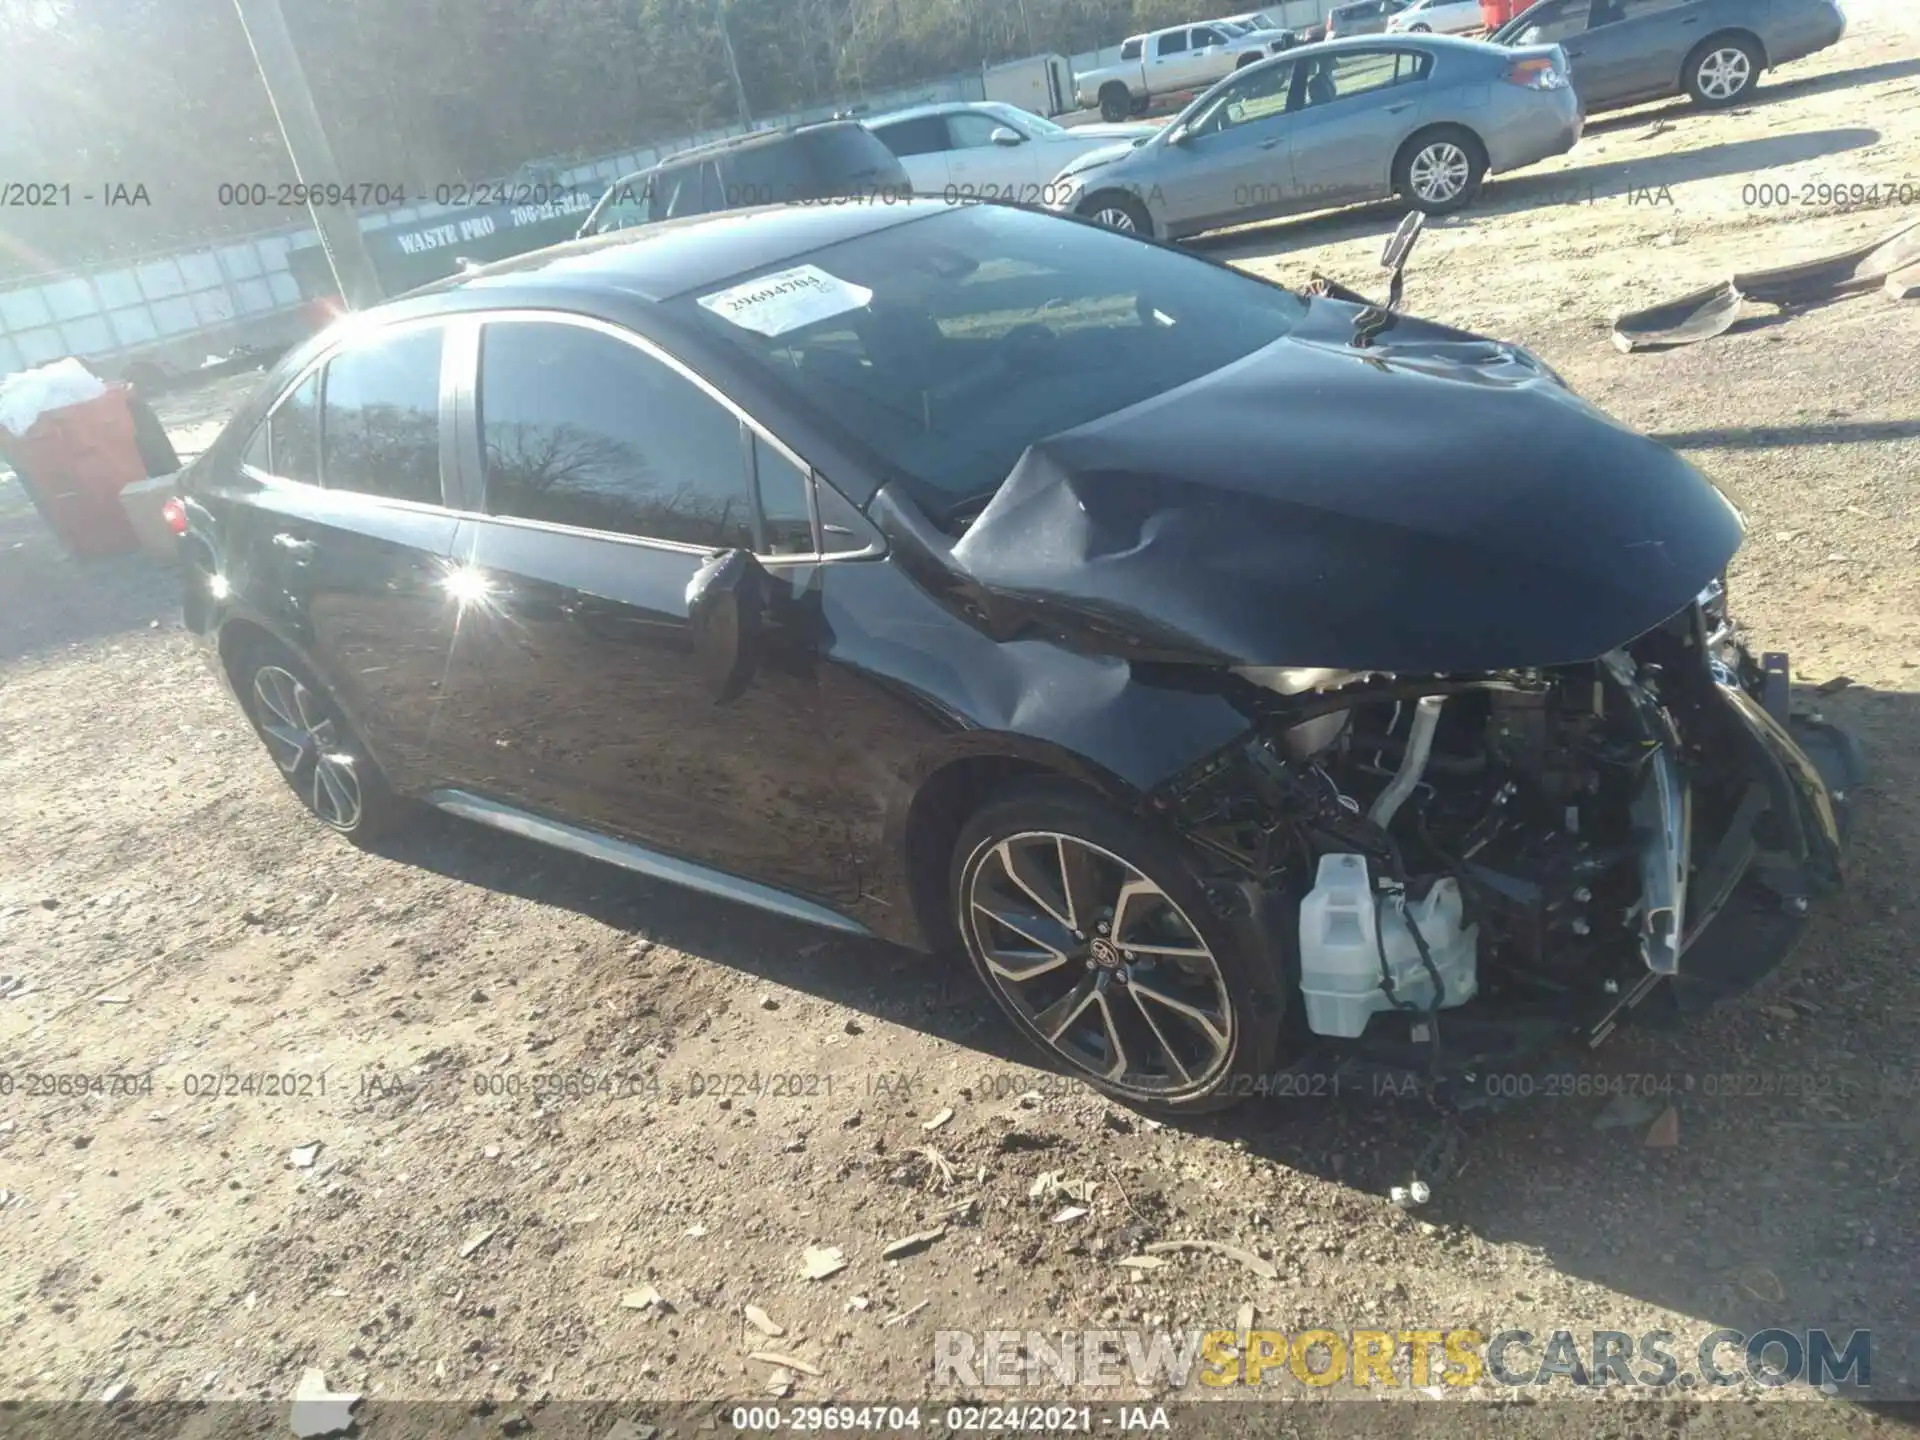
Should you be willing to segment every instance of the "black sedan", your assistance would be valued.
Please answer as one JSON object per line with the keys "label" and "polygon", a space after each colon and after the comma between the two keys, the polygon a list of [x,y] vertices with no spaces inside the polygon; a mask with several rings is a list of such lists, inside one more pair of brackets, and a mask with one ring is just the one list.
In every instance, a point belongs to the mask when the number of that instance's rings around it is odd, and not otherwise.
{"label": "black sedan", "polygon": [[1608,421],[1524,351],[1328,295],[1303,296],[1204,259],[1073,221],[1003,207],[920,204],[771,209],[679,221],[519,257],[342,322],[285,360],[183,482],[187,610],[287,780],[321,822],[359,841],[426,805],[749,905],[938,953],[964,953],[1012,1022],[1057,1065],[1132,1103],[1181,1112],[1263,1091],[1328,1051],[1450,1077],[1573,1035],[1595,1043],[1632,1013],[1689,1007],[1741,989],[1779,959],[1815,892],[1835,882],[1853,755],[1844,737],[1788,714],[1784,659],[1753,660],[1728,614],[1722,573],[1742,534],[1734,506],[1671,452]]}

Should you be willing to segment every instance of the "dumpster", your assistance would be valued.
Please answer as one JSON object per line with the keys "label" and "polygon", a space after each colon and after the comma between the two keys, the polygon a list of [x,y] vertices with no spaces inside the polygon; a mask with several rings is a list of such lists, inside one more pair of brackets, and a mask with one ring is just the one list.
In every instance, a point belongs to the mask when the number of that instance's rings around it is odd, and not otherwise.
{"label": "dumpster", "polygon": [[40,511],[70,554],[85,557],[137,551],[140,541],[119,499],[122,488],[146,478],[128,386],[115,384],[94,397],[41,412],[22,435],[0,427],[0,448]]}
{"label": "dumpster", "polygon": [[1512,18],[1530,8],[1535,0],[1480,0],[1482,22],[1490,33],[1506,23]]}

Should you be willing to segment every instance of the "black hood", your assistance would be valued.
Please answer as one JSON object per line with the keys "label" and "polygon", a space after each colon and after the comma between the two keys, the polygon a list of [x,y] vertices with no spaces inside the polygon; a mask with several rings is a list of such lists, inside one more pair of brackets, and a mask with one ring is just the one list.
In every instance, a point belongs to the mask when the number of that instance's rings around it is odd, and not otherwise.
{"label": "black hood", "polygon": [[1621,426],[1573,394],[1525,351],[1401,316],[1366,349],[1351,344],[1360,307],[1318,298],[1290,336],[1197,381],[1033,445],[952,551],[951,563],[983,588],[1102,645],[1165,658],[1252,665],[1428,672],[1492,670],[1588,661],[1670,618],[1724,570],[1744,531],[1738,513],[1712,483],[1666,448]]}

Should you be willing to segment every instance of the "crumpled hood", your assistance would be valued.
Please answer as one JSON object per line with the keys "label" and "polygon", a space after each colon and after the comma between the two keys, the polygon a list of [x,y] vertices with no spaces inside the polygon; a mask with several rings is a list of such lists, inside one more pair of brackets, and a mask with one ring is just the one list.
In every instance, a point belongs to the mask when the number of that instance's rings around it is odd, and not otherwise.
{"label": "crumpled hood", "polygon": [[1571,393],[1524,350],[1401,316],[1365,350],[1350,344],[1360,306],[1317,298],[1291,335],[1218,372],[1033,445],[952,551],[952,562],[980,586],[1099,646],[1147,657],[1235,664],[1424,672],[1493,670],[1589,661],[1672,616],[1723,571],[1744,533],[1737,510],[1713,484],[1668,449],[1623,427]]}

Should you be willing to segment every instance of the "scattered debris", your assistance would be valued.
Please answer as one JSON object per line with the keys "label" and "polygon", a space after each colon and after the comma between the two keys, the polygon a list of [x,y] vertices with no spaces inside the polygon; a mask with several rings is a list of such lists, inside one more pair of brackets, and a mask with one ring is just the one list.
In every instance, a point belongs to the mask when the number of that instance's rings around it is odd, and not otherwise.
{"label": "scattered debris", "polygon": [[912,1152],[926,1162],[929,1188],[943,1191],[949,1188],[955,1180],[955,1169],[940,1151],[929,1145]]}
{"label": "scattered debris", "polygon": [[922,1130],[930,1132],[937,1130],[952,1120],[955,1113],[953,1109],[949,1107],[941,1109],[935,1116],[922,1124]]}
{"label": "scattered debris", "polygon": [[795,1387],[795,1375],[793,1371],[783,1366],[777,1366],[770,1372],[766,1387],[766,1392],[776,1398],[785,1398],[791,1395]]}
{"label": "scattered debris", "polygon": [[871,1303],[869,1297],[862,1295],[854,1295],[847,1300],[846,1308],[849,1312],[856,1311],[864,1311],[868,1309]]}
{"label": "scattered debris", "polygon": [[1393,1204],[1402,1209],[1411,1209],[1425,1204],[1431,1199],[1431,1189],[1425,1182],[1414,1181],[1406,1186],[1393,1186],[1390,1190],[1390,1198]]}
{"label": "scattered debris", "polygon": [[775,996],[769,994],[761,997],[759,1004],[762,1009],[770,1011],[778,1010],[780,1002]]}
{"label": "scattered debris", "polygon": [[883,1324],[883,1328],[894,1328],[902,1326],[908,1323],[917,1315],[928,1307],[930,1301],[923,1300],[905,1311],[888,1319]]}
{"label": "scattered debris", "polygon": [[696,1223],[685,1230],[684,1235],[689,1238],[703,1238],[708,1233],[705,1225]]}
{"label": "scattered debris", "polygon": [[744,1317],[753,1327],[768,1337],[777,1338],[785,1334],[784,1327],[773,1321],[766,1311],[757,1305],[749,1303],[743,1306]]}
{"label": "scattered debris", "polygon": [[1647,1132],[1643,1143],[1649,1148],[1672,1148],[1677,1146],[1679,1138],[1678,1111],[1670,1105],[1659,1116]]}
{"label": "scattered debris", "polygon": [[1236,1342],[1243,1355],[1248,1348],[1256,1313],[1255,1307],[1252,1302],[1245,1302],[1240,1306],[1236,1316]]}
{"label": "scattered debris", "polygon": [[1593,1121],[1593,1129],[1635,1128],[1652,1120],[1659,1112],[1659,1103],[1649,1095],[1628,1091],[1622,1091],[1613,1095]]}
{"label": "scattered debris", "polygon": [[942,1238],[946,1232],[946,1227],[942,1225],[930,1230],[913,1234],[891,1242],[882,1250],[882,1258],[889,1260],[905,1257],[925,1249]]}
{"label": "scattered debris", "polygon": [[122,1005],[130,1003],[130,997],[123,994],[104,994],[97,997],[97,1003],[103,1004]]}
{"label": "scattered debris", "polygon": [[620,1302],[622,1308],[643,1311],[651,1310],[663,1313],[671,1312],[674,1308],[651,1283],[630,1291],[623,1295]]}
{"label": "scattered debris", "polygon": [[823,1370],[807,1361],[781,1352],[769,1351],[756,1351],[749,1354],[748,1359],[778,1366],[813,1377],[819,1377],[825,1374]]}
{"label": "scattered debris", "polygon": [[1051,1223],[1056,1224],[1066,1223],[1085,1217],[1089,1212],[1085,1207],[1075,1206],[1068,1206],[1055,1213],[1051,1218]]}
{"label": "scattered debris", "polygon": [[1849,250],[1790,265],[1732,275],[1722,281],[1660,304],[1618,315],[1613,324],[1613,344],[1622,352],[1699,342],[1727,332],[1740,320],[1746,300],[1779,306],[1816,304],[1879,287],[1894,300],[1911,297],[1920,287],[1920,220],[1909,220],[1877,239]]}
{"label": "scattered debris", "polygon": [[290,1151],[289,1158],[294,1168],[305,1169],[311,1168],[315,1163],[323,1142],[314,1142],[310,1144],[295,1147]]}
{"label": "scattered debris", "polygon": [[119,1379],[109,1385],[100,1397],[100,1403],[111,1405],[128,1393],[131,1388],[131,1381],[124,1379]]}
{"label": "scattered debris", "polygon": [[478,1232],[468,1238],[461,1246],[458,1252],[459,1258],[465,1259],[470,1257],[488,1243],[495,1233],[494,1229],[487,1229]]}
{"label": "scattered debris", "polygon": [[1164,1268],[1168,1262],[1159,1256],[1144,1254],[1123,1257],[1115,1263],[1126,1268],[1142,1271],[1154,1270]]}
{"label": "scattered debris", "polygon": [[1223,1242],[1201,1239],[1152,1242],[1144,1247],[1147,1254],[1161,1254],[1185,1251],[1206,1251],[1230,1257],[1264,1279],[1278,1279],[1279,1271],[1273,1263],[1246,1249]]}
{"label": "scattered debris", "polygon": [[[1741,1288],[1756,1299],[1771,1304],[1782,1304],[1786,1298],[1783,1284],[1773,1272],[1763,1267],[1752,1267],[1742,1272],[1737,1278]],[[1758,1286],[1750,1281],[1761,1281]]]}
{"label": "scattered debris", "polygon": [[342,1433],[352,1429],[354,1422],[351,1411],[361,1398],[359,1394],[331,1391],[321,1370],[310,1367],[304,1371],[294,1391],[290,1422],[294,1435],[302,1440],[316,1440],[321,1437]]}
{"label": "scattered debris", "polygon": [[802,1272],[804,1277],[816,1281],[828,1278],[846,1268],[847,1263],[841,1250],[836,1247],[808,1247],[803,1254]]}
{"label": "scattered debris", "polygon": [[1837,693],[1850,687],[1855,683],[1851,677],[1844,675],[1838,675],[1821,682],[1815,687],[1816,693],[1824,696]]}

